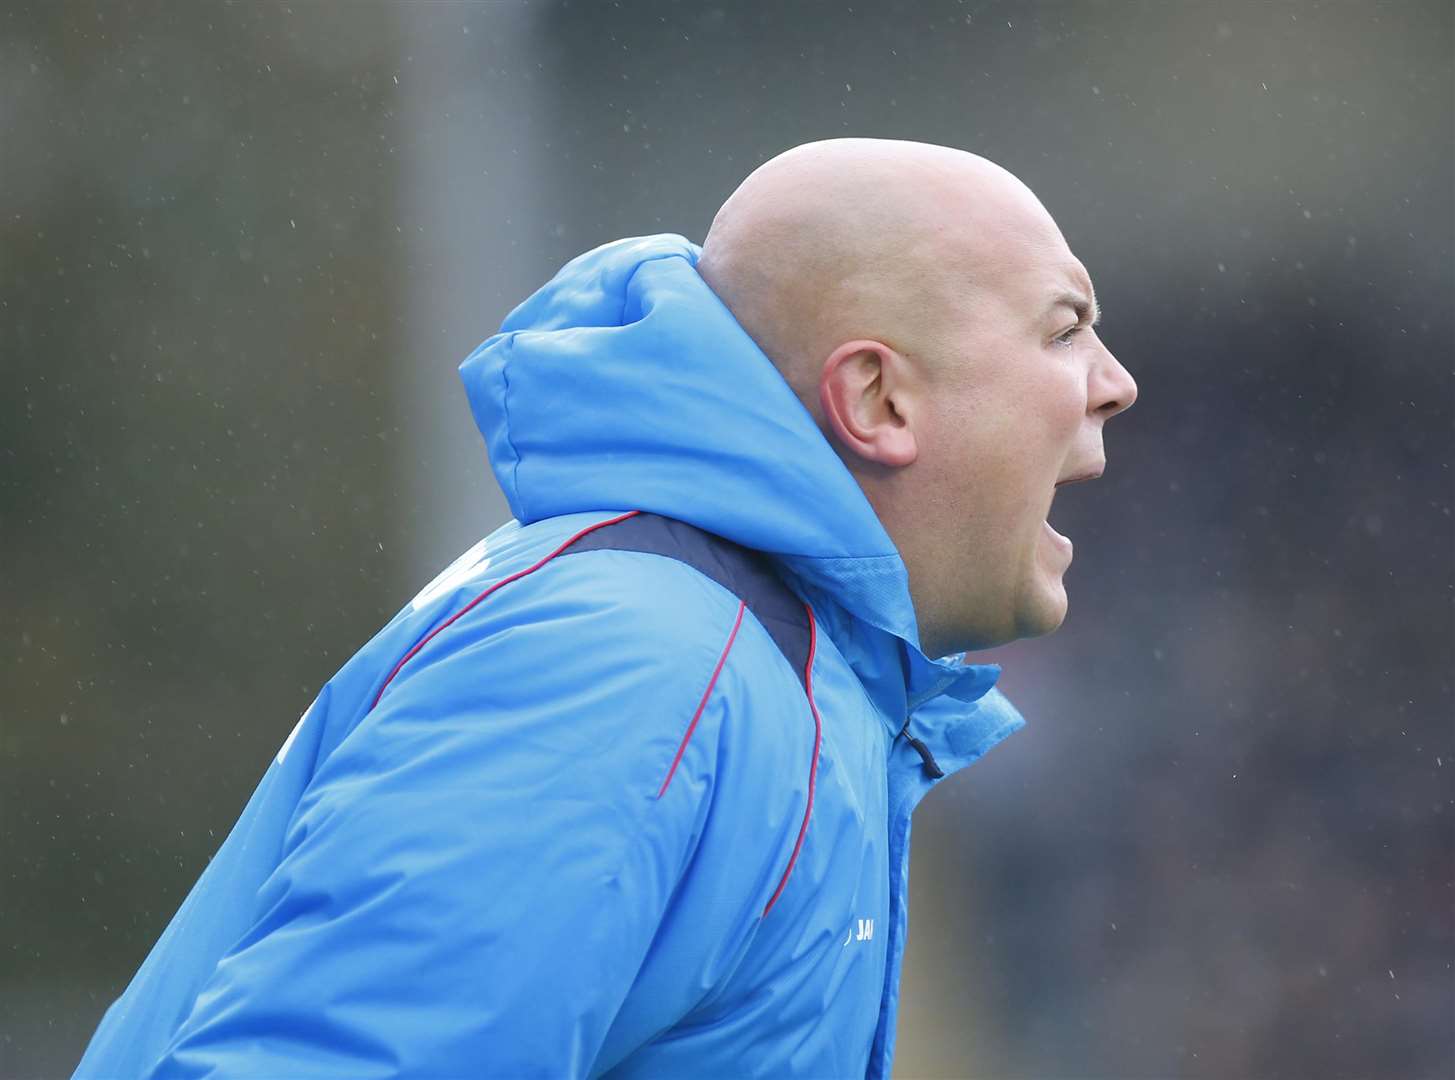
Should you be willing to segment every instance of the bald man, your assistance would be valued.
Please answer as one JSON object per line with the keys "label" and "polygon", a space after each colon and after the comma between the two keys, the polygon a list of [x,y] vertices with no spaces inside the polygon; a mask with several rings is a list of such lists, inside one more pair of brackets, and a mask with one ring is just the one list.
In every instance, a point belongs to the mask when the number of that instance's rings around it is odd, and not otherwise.
{"label": "bald man", "polygon": [[1064,618],[1071,543],[1046,522],[1056,488],[1102,473],[1104,422],[1134,402],[1135,383],[1098,339],[1092,283],[1039,201],[1007,171],[963,151],[912,143],[847,138],[796,147],[753,172],[721,208],[701,249],[675,234],[623,240],[580,255],[516,309],[460,370],[513,519],[447,567],[329,681],[283,742],[239,821],[124,994],[105,1015],[77,1076],[886,1077],[890,1072],[906,918],[910,814],[931,785],[975,760],[1023,723],[994,685],[998,668],[965,662],[964,652],[1054,630]]}
{"label": "bald man", "polygon": [[1134,402],[1137,386],[1094,333],[1099,314],[1088,275],[1035,195],[1006,170],[970,153],[926,144],[842,138],[798,147],[768,162],[745,181],[718,213],[702,249],[699,272],[786,378],[857,481],[907,565],[921,641],[928,656],[987,647],[1055,630],[1067,612],[1062,577],[1072,545],[1045,522],[1055,486],[1099,476],[1105,466],[1102,425]]}

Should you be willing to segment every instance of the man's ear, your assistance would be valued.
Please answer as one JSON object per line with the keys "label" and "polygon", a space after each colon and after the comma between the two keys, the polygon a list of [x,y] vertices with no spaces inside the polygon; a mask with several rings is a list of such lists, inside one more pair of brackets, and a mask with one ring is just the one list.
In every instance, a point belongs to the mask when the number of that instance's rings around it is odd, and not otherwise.
{"label": "man's ear", "polygon": [[914,397],[914,373],[905,357],[881,342],[857,339],[838,346],[825,361],[819,383],[820,401],[826,421],[841,444],[859,458],[890,468],[904,467],[916,461],[918,448],[913,426],[918,404]]}

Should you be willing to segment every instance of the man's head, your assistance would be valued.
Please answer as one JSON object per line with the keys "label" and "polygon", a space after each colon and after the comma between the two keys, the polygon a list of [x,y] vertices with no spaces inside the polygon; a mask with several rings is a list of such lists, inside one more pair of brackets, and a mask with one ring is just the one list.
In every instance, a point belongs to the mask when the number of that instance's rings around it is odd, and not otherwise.
{"label": "man's head", "polygon": [[1098,475],[1103,467],[1102,424],[1135,401],[1136,384],[1096,336],[1092,283],[1046,210],[1020,180],[991,162],[963,151],[920,143],[865,139],[839,139],[801,145],[767,162],[747,178],[721,208],[703,245],[699,272],[784,375],[857,480],[907,564],[923,649],[931,657],[1047,633],[1062,623],[1067,605],[1062,576],[1071,559],[1070,543],[1045,521],[1057,484]]}

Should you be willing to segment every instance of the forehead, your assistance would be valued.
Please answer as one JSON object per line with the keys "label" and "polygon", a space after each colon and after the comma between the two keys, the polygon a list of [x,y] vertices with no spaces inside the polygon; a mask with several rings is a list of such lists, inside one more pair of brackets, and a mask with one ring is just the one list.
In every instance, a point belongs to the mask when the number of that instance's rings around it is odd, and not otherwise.
{"label": "forehead", "polygon": [[1007,236],[1000,246],[980,249],[965,268],[965,280],[972,282],[977,292],[994,299],[1016,312],[1038,318],[1062,302],[1094,312],[1096,301],[1093,285],[1086,267],[1070,250],[1058,232],[1054,236],[1022,237]]}
{"label": "forehead", "polygon": [[955,259],[971,276],[989,283],[1032,289],[1073,289],[1089,295],[1091,284],[1086,268],[1072,252],[1055,220],[1029,189],[1017,183],[991,192],[963,193],[966,197],[944,223],[942,236],[955,251]]}
{"label": "forehead", "polygon": [[1007,173],[988,180],[960,177],[938,189],[938,197],[920,205],[926,212],[916,223],[919,227],[900,234],[901,252],[920,266],[920,281],[932,280],[937,309],[953,323],[984,329],[1025,325],[1030,320],[1043,320],[1061,296],[1075,298],[1074,306],[1094,315],[1094,297],[1088,270],[1071,251],[1057,223],[1030,189]]}

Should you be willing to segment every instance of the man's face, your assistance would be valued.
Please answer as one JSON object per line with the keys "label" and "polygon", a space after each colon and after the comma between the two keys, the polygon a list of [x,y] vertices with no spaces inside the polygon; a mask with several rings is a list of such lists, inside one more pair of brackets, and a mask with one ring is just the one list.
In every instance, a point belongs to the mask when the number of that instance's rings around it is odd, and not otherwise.
{"label": "man's face", "polygon": [[927,407],[918,431],[919,447],[914,486],[937,535],[933,552],[923,553],[934,570],[933,624],[941,628],[946,641],[925,643],[932,649],[982,648],[1056,630],[1068,611],[1063,576],[1072,559],[1071,541],[1052,530],[1046,519],[1058,484],[1099,476],[1106,462],[1101,433],[1106,419],[1130,406],[1137,393],[1133,379],[1097,337],[1095,299],[1086,271],[1070,252],[1054,223],[1037,204],[1036,211],[995,223],[1000,236],[978,235],[973,288],[941,298],[949,315],[930,341]]}

